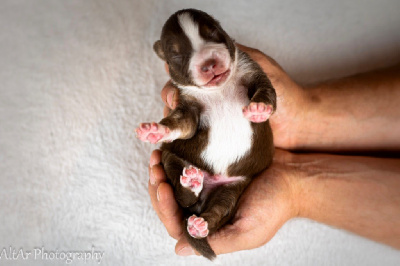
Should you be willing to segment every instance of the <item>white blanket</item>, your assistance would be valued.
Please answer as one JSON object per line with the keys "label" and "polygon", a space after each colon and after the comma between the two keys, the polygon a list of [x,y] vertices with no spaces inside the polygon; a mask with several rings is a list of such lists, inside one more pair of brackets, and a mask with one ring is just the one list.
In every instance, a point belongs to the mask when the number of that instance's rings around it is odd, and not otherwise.
{"label": "white blanket", "polygon": [[[169,237],[152,208],[147,192],[148,175],[147,170],[149,155],[154,146],[140,142],[134,136],[134,129],[141,121],[158,121],[162,114],[160,90],[168,78],[162,63],[152,51],[152,44],[159,37],[163,23],[175,11],[189,6],[201,9],[215,16],[230,35],[241,43],[258,48],[275,58],[296,81],[303,83],[314,82],[390,65],[400,60],[400,4],[399,0],[383,1],[344,0],[336,1],[271,1],[204,1],[67,0],[63,1],[43,0],[1,0],[0,5],[0,239],[1,265],[64,265],[67,252],[92,250],[104,252],[100,265],[206,265],[208,261],[199,257],[178,257],[174,252],[175,241]],[[258,249],[220,256],[220,261],[227,265],[400,265],[400,253],[388,247],[312,221],[297,219],[287,223],[268,244]],[[27,260],[6,260],[3,250],[10,247],[32,253]],[[76,255],[72,265],[98,265],[92,257],[86,263]]]}

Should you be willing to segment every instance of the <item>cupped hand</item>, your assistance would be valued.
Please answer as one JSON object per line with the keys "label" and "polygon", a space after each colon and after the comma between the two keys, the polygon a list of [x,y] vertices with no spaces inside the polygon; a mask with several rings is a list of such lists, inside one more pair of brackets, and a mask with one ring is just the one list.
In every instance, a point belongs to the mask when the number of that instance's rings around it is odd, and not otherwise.
{"label": "cupped hand", "polygon": [[[276,111],[269,119],[274,135],[274,142],[275,146],[284,149],[292,149],[301,148],[301,147],[297,140],[298,134],[301,134],[301,126],[304,119],[304,115],[307,98],[303,88],[291,79],[285,71],[277,64],[275,60],[256,49],[255,49],[238,44],[239,49],[247,53],[252,59],[258,63],[269,78],[277,94],[277,107]],[[164,108],[164,115],[166,116],[170,110],[176,108],[178,97],[178,93],[170,81],[163,87],[161,95],[163,100],[166,105]],[[168,68],[166,65],[166,70],[168,73]]]}
{"label": "cupped hand", "polygon": [[[285,163],[293,156],[288,152],[277,149],[272,166],[253,180],[240,199],[237,212],[231,223],[226,225],[208,238],[210,244],[216,253],[220,254],[259,247],[269,241],[286,221],[298,214],[298,208],[294,199],[296,185],[293,181],[296,171]],[[244,46],[238,45],[239,49],[249,54],[251,58],[257,62],[268,76],[277,93],[277,110],[269,119],[274,135],[274,143],[276,147],[289,149],[296,148],[296,133],[302,118],[302,109],[304,105],[305,97],[302,88],[292,80],[280,66],[272,59],[258,50]],[[178,240],[175,250],[178,255],[191,255],[196,254],[184,238],[181,225],[183,217],[181,209],[175,200],[172,187],[166,181],[165,173],[160,163],[162,151],[156,150],[151,155],[149,172],[150,170],[149,192],[153,206],[168,232],[170,236]],[[164,109],[164,116],[177,106],[178,92],[169,80],[164,87],[161,94],[163,100],[166,105]]]}
{"label": "cupped hand", "polygon": [[[263,245],[270,240],[286,221],[298,215],[297,189],[295,180],[297,170],[289,164],[293,157],[291,153],[281,150],[277,150],[272,165],[253,180],[240,199],[238,205],[238,209],[231,223],[226,225],[208,238],[209,243],[217,255],[227,253],[259,247]],[[160,165],[161,151],[156,150],[151,154],[150,165],[150,173],[149,192],[153,206],[162,222],[165,226],[170,236],[178,240],[175,250],[177,254],[184,256],[196,254],[186,240],[183,234],[181,225],[183,217],[182,211],[175,200],[172,188],[166,181],[165,173]]]}

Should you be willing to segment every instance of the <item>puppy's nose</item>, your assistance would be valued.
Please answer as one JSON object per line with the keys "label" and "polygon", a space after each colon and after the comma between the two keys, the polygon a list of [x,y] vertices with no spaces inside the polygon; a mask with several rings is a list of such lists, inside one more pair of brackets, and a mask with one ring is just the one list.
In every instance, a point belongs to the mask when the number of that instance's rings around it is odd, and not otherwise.
{"label": "puppy's nose", "polygon": [[201,67],[201,71],[205,73],[206,73],[212,70],[216,67],[216,60],[214,59],[210,59],[206,61]]}

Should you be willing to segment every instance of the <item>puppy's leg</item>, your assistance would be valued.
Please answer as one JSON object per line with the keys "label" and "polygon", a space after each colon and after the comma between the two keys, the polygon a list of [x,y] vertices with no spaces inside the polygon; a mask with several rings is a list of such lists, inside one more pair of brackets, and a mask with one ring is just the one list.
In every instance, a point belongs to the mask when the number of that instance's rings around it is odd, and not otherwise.
{"label": "puppy's leg", "polygon": [[175,139],[176,139],[176,132],[171,132],[169,128],[163,125],[154,122],[152,123],[141,123],[139,127],[136,130],[137,138],[145,142],[149,142],[154,144],[160,142],[164,142],[171,141]]}
{"label": "puppy's leg", "polygon": [[[252,66],[254,70],[248,73],[252,76],[248,77],[249,83],[247,85],[249,89],[248,96],[251,101],[249,105],[243,108],[243,113],[246,118],[252,122],[257,123],[265,122],[270,116],[276,108],[276,93],[269,79],[259,66],[253,62]],[[242,53],[241,52],[241,56],[250,60],[246,54]]]}
{"label": "puppy's leg", "polygon": [[246,118],[252,122],[257,123],[259,123],[267,121],[273,111],[273,109],[272,105],[261,102],[251,102],[249,105],[243,108],[243,113]]}
{"label": "puppy's leg", "polygon": [[211,193],[206,201],[203,211],[199,216],[193,215],[188,218],[187,229],[190,235],[195,238],[203,238],[219,229],[225,223],[230,220],[235,211],[238,199],[249,182],[245,180],[235,184],[222,185],[216,188]]}
{"label": "puppy's leg", "polygon": [[265,82],[261,82],[260,80],[253,85],[256,86],[254,95],[251,97],[251,101],[249,105],[243,108],[243,112],[244,116],[252,122],[257,123],[265,122],[270,116],[276,108],[276,96],[275,91],[269,81],[265,75],[265,78],[259,78]]}
{"label": "puppy's leg", "polygon": [[183,207],[187,207],[192,205],[198,201],[198,197],[203,188],[203,183],[205,175],[209,175],[207,173],[191,165],[187,162],[175,155],[169,152],[164,150],[162,153],[162,161],[167,177],[170,181],[174,188],[175,196],[178,203]]}
{"label": "puppy's leg", "polygon": [[201,108],[199,104],[192,100],[181,97],[177,108],[170,112],[170,114],[158,123],[142,123],[136,130],[137,137],[144,142],[150,142],[154,144],[160,142],[171,142],[177,139],[189,139],[196,133],[198,125]]}

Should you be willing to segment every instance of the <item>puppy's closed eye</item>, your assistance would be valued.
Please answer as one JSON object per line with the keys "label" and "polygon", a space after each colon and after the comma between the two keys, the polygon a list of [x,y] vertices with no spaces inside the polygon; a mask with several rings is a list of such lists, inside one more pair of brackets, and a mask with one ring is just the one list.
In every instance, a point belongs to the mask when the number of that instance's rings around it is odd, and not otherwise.
{"label": "puppy's closed eye", "polygon": [[217,28],[215,27],[212,28],[207,26],[208,25],[201,25],[200,29],[200,33],[205,39],[218,43],[223,41],[223,38],[221,34]]}
{"label": "puppy's closed eye", "polygon": [[190,56],[191,55],[182,54],[172,53],[169,59],[170,63],[181,65],[183,65],[186,59],[187,60]]}
{"label": "puppy's closed eye", "polygon": [[183,54],[182,54],[172,52],[170,56],[170,59],[173,60],[180,60],[185,57],[184,56]]}

